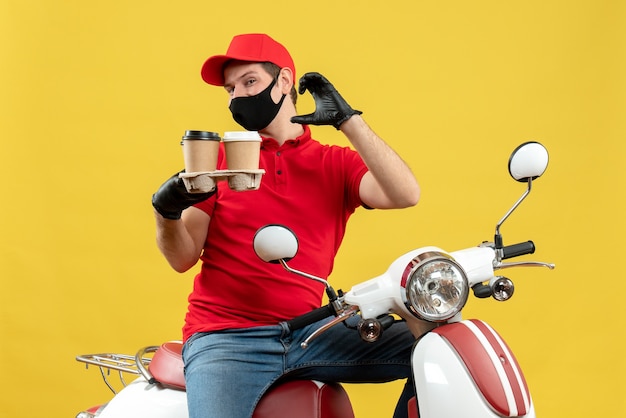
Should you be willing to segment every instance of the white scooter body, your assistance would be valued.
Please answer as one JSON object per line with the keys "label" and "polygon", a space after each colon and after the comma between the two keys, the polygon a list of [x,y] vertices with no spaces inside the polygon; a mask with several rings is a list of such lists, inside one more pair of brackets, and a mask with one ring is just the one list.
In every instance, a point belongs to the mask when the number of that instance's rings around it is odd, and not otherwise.
{"label": "white scooter body", "polygon": [[[414,334],[419,338],[414,348],[411,360],[420,418],[495,417],[535,417],[530,394],[520,368],[506,344],[492,328],[481,320],[460,321],[460,314],[450,320],[448,324],[437,327],[417,319],[407,308],[404,293],[398,291],[405,288],[402,282],[403,273],[420,254],[433,253],[447,254],[444,250],[432,246],[414,250],[396,259],[384,274],[354,286],[345,296],[346,303],[359,306],[363,318],[374,318],[389,312],[396,313],[405,319],[409,327],[417,330]],[[475,247],[448,254],[462,265],[471,285],[489,280],[494,277],[493,263],[494,249],[487,247]]]}
{"label": "white scooter body", "polygon": [[115,395],[98,416],[98,418],[133,418],[140,417],[163,418],[188,418],[188,413],[186,395],[185,391],[171,389],[158,385],[148,383],[143,377],[139,377],[125,387]]}

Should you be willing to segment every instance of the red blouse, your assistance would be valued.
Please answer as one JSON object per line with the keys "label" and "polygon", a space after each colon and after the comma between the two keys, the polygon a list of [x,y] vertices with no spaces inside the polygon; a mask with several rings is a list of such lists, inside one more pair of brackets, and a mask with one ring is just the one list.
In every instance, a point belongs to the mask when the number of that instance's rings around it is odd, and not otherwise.
{"label": "red blouse", "polygon": [[[202,267],[195,279],[183,330],[185,340],[195,333],[276,324],[300,315],[320,306],[324,289],[321,284],[286,271],[279,265],[266,263],[259,259],[254,252],[252,243],[255,232],[265,224],[283,224],[298,235],[299,251],[289,266],[325,278],[332,272],[334,258],[343,238],[349,217],[361,203],[359,196],[359,183],[368,169],[355,151],[345,147],[323,145],[311,138],[310,128],[306,125],[304,134],[279,146],[273,138],[263,138],[259,167],[265,170],[259,190],[238,192],[230,189],[226,183],[219,183],[217,194],[196,206],[211,216],[207,238],[201,258]],[[225,158],[221,151],[218,169],[225,169]]]}

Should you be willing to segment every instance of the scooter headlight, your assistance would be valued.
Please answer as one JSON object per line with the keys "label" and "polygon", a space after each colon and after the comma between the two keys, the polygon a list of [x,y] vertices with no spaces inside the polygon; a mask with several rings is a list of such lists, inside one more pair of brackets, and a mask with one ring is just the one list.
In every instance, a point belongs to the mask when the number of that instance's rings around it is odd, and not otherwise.
{"label": "scooter headlight", "polygon": [[463,268],[447,254],[433,251],[420,254],[413,259],[407,266],[403,275],[402,282],[406,291],[406,297],[405,304],[411,313],[420,319],[432,322],[444,322],[460,312],[467,300],[469,292],[469,284]]}

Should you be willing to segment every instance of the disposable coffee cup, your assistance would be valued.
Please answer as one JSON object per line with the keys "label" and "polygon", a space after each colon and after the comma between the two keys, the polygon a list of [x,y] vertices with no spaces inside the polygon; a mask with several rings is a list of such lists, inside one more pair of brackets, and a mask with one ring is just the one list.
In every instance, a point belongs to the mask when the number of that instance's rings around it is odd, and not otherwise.
{"label": "disposable coffee cup", "polygon": [[229,132],[225,132],[223,139],[226,157],[227,166],[229,170],[255,170],[259,168],[261,138],[257,131],[233,131]]}
{"label": "disposable coffee cup", "polygon": [[182,144],[185,169],[187,173],[216,171],[217,161],[219,146],[221,139],[218,133],[214,132],[205,131],[187,130],[182,138],[181,144]]}

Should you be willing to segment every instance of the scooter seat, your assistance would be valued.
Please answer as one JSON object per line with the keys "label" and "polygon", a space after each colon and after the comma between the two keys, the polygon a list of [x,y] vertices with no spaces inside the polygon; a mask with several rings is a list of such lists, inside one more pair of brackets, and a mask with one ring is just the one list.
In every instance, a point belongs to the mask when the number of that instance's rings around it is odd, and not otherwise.
{"label": "scooter seat", "polygon": [[[339,383],[325,383],[309,380],[294,380],[280,383],[271,388],[263,397],[255,410],[253,418],[272,418],[284,416],[287,410],[290,418],[354,418],[354,413],[348,396],[344,388]],[[148,367],[149,372],[161,385],[180,390],[185,390],[185,383],[182,356],[182,342],[165,342],[155,353]]]}
{"label": "scooter seat", "polygon": [[154,355],[148,367],[150,373],[161,385],[180,390],[185,390],[185,384],[182,355],[182,348],[183,346],[181,342],[166,342],[160,346]]}
{"label": "scooter seat", "polygon": [[354,418],[354,413],[348,396],[344,388],[339,383],[325,383],[309,380],[295,380],[278,384],[267,392],[256,407],[253,418],[271,418],[288,416],[292,418]]}

